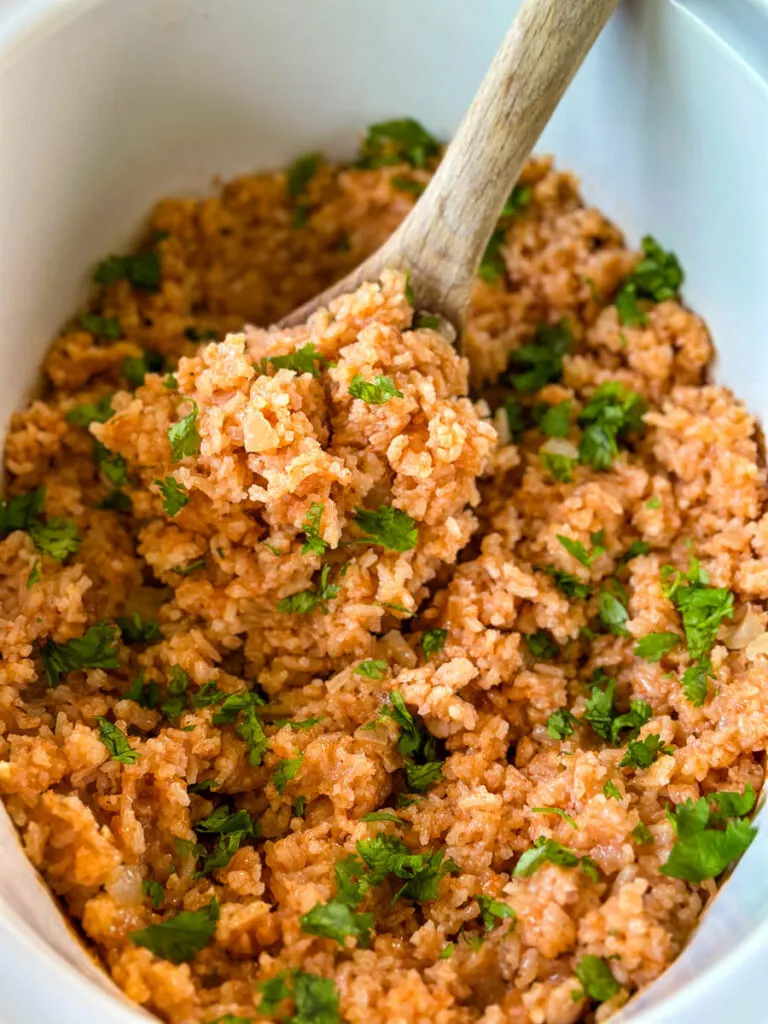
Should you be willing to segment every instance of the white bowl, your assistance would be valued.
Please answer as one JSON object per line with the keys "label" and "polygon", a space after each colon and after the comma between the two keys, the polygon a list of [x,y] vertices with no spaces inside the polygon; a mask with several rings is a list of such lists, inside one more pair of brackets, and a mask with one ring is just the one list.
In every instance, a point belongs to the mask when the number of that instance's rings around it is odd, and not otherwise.
{"label": "white bowl", "polygon": [[[444,138],[454,130],[517,4],[504,0],[102,0],[0,0],[0,340],[5,353],[0,372],[0,422],[4,425],[33,382],[43,352],[60,322],[84,296],[92,262],[127,243],[154,199],[163,194],[206,190],[212,178],[280,164],[315,147],[337,156],[350,154],[362,127],[378,119],[412,114]],[[687,272],[686,299],[708,319],[720,351],[718,375],[762,417],[768,390],[768,360],[761,350],[760,332],[768,319],[768,88],[768,0],[625,0],[552,121],[540,146],[583,176],[585,194],[618,222],[632,241],[649,231],[678,253]],[[0,811],[0,1002],[4,1024],[99,1022],[103,1024],[137,1024],[147,1016],[126,1004],[90,964],[29,872],[4,811]],[[620,1015],[621,1020],[645,1024],[766,1020],[761,972],[768,947],[768,827],[764,827],[677,964]]]}

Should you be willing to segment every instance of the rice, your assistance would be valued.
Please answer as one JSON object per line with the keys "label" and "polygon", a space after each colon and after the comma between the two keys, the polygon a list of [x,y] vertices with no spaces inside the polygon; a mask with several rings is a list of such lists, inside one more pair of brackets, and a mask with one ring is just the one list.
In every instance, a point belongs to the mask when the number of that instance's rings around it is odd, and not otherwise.
{"label": "rice", "polygon": [[[434,327],[415,318],[404,274],[390,271],[291,330],[245,326],[269,324],[349,270],[388,235],[416,200],[401,178],[424,184],[436,162],[424,166],[316,167],[298,199],[282,172],[240,178],[203,201],[163,199],[152,212],[142,246],[150,281],[121,264],[55,341],[45,361],[46,392],[13,418],[5,449],[11,499],[44,487],[43,507],[22,524],[8,519],[0,550],[0,790],[29,857],[126,995],[172,1024],[296,1014],[297,1020],[455,1024],[564,1024],[607,1017],[677,957],[717,885],[662,873],[679,838],[667,809],[720,792],[759,791],[768,736],[768,684],[764,667],[768,558],[765,478],[754,420],[727,390],[706,383],[713,349],[704,323],[675,297],[644,303],[629,323],[614,301],[641,258],[598,211],[583,207],[574,177],[536,158],[520,179],[527,198],[504,224],[499,268],[475,285],[463,360]],[[733,602],[702,660],[703,700],[682,680],[692,658],[665,565],[696,579],[690,553]],[[606,468],[581,457],[590,402],[616,381],[643,412]],[[505,374],[543,323],[560,331],[565,320],[572,338],[559,371],[521,395]],[[391,869],[374,878],[358,858],[382,838],[407,853],[444,858],[420,900]],[[204,916],[216,907],[202,946],[171,956],[143,931],[183,912]],[[614,685],[615,716],[644,701],[643,721],[605,738],[593,706]],[[109,649],[51,669],[51,653],[96,627]],[[366,885],[343,904],[336,866],[353,855]],[[331,905],[344,924],[340,938],[309,924],[314,907]],[[657,660],[634,653],[643,637],[677,634]],[[77,525],[65,557],[35,524],[66,534],[57,518]],[[216,807],[239,817],[239,833],[205,831]],[[651,764],[622,766],[632,742],[657,746]],[[544,839],[563,854],[520,869]],[[541,416],[566,402],[564,423],[548,436]],[[112,401],[95,419],[81,408]]]}

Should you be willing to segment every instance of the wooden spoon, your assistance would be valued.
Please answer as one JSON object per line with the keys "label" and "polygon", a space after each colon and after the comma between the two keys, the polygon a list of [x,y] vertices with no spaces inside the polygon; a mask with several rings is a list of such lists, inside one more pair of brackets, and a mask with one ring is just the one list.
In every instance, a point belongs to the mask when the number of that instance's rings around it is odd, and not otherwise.
{"label": "wooden spoon", "polygon": [[524,0],[472,103],[425,192],[392,236],[355,270],[280,321],[281,326],[297,325],[340,293],[351,292],[363,282],[376,280],[385,268],[408,270],[418,307],[445,318],[456,328],[460,348],[466,311],[478,266],[502,208],[542,131],[571,80],[619,0]]}

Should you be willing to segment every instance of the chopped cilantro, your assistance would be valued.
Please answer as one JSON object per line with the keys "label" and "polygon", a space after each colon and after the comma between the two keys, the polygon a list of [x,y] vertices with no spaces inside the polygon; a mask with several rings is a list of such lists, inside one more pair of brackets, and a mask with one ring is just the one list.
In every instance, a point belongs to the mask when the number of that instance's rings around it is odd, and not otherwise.
{"label": "chopped cilantro", "polygon": [[655,762],[659,754],[670,754],[674,752],[674,748],[663,744],[658,734],[649,734],[642,740],[630,740],[623,758],[619,763],[619,767],[627,767],[646,770]]}
{"label": "chopped cilantro", "polygon": [[165,895],[163,886],[158,882],[146,879],[142,881],[142,892],[150,901],[153,908],[157,909],[163,902]]}
{"label": "chopped cilantro", "polygon": [[566,319],[554,324],[542,324],[538,327],[533,341],[523,345],[512,353],[510,359],[510,368],[502,380],[519,392],[531,393],[539,390],[547,384],[559,380],[562,375],[563,367],[562,363],[563,357],[569,350],[573,340],[570,325]]}
{"label": "chopped cilantro", "polygon": [[632,836],[639,845],[649,845],[654,843],[654,839],[652,834],[646,825],[641,821],[632,829]]}
{"label": "chopped cilantro", "polygon": [[246,810],[240,810],[233,812],[225,805],[219,805],[211,814],[197,822],[194,827],[196,832],[215,834],[227,834],[241,831],[253,835],[254,825],[250,813]]}
{"label": "chopped cilantro", "polygon": [[76,553],[79,549],[81,544],[81,537],[77,526],[73,521],[58,517],[54,517],[44,522],[38,520],[31,523],[29,527],[29,534],[38,550],[42,553],[48,555],[58,561],[64,561],[68,555]]}
{"label": "chopped cilantro", "polygon": [[636,540],[631,542],[625,553],[622,557],[621,561],[625,563],[639,556],[648,554],[651,549],[649,544],[646,541]]}
{"label": "chopped cilantro", "polygon": [[209,680],[200,687],[197,692],[190,697],[189,703],[191,707],[200,708],[209,706],[221,703],[227,695],[219,689],[215,680]]}
{"label": "chopped cilantro", "polygon": [[143,356],[126,358],[122,366],[122,373],[131,386],[135,389],[143,385],[146,374],[162,371],[165,365],[164,357],[154,350],[146,349]]}
{"label": "chopped cilantro", "polygon": [[440,317],[422,312],[417,312],[414,317],[413,324],[414,329],[428,329],[436,331],[440,331],[441,323]]}
{"label": "chopped cilantro", "polygon": [[131,747],[127,737],[117,726],[101,716],[97,716],[96,720],[99,724],[99,737],[109,753],[111,760],[127,765],[132,764],[139,758],[140,752]]}
{"label": "chopped cilantro", "polygon": [[308,589],[280,599],[277,606],[279,612],[289,614],[310,614],[317,608],[324,614],[328,614],[328,602],[338,597],[339,584],[329,584],[328,579],[330,572],[330,566],[326,565],[321,568],[320,577],[316,589]]}
{"label": "chopped cilantro", "polygon": [[606,798],[618,800],[622,799],[621,793],[617,786],[610,780],[603,785],[603,792]]}
{"label": "chopped cilantro", "polygon": [[172,665],[170,672],[170,681],[168,687],[168,697],[163,702],[160,707],[161,712],[169,719],[174,720],[178,718],[187,707],[187,695],[189,680],[187,673],[178,665]]}
{"label": "chopped cilantro", "polygon": [[302,795],[297,798],[294,805],[293,812],[295,817],[303,818],[304,816],[306,804],[306,797]]}
{"label": "chopped cilantro", "polygon": [[542,447],[539,451],[539,457],[542,469],[550,474],[553,479],[561,483],[572,483],[574,470],[579,460],[559,452],[552,451]]}
{"label": "chopped cilantro", "polygon": [[215,726],[235,723],[239,713],[249,708],[263,705],[267,702],[255,691],[242,690],[228,695],[224,698],[220,708],[214,715],[212,721]]}
{"label": "chopped cilantro", "polygon": [[141,930],[129,933],[128,937],[135,945],[145,947],[157,956],[177,964],[191,959],[204,948],[213,939],[220,913],[218,900],[214,897],[206,906],[194,911],[183,911],[159,924],[153,925]]}
{"label": "chopped cilantro", "polygon": [[34,584],[40,582],[41,578],[39,563],[39,559],[36,557],[27,577],[25,585],[26,589],[30,589]]}
{"label": "chopped cilantro", "polygon": [[549,407],[540,422],[540,426],[543,433],[550,437],[559,438],[565,438],[568,434],[570,423],[569,417],[571,405],[571,400],[567,400]]}
{"label": "chopped cilantro", "polygon": [[40,652],[48,684],[52,687],[58,685],[61,677],[71,671],[88,668],[115,669],[119,667],[119,654],[118,631],[116,627],[106,622],[101,622],[89,628],[81,637],[73,638],[61,644],[49,640],[41,647]]}
{"label": "chopped cilantro", "polygon": [[692,557],[688,574],[680,573],[671,566],[662,566],[663,592],[674,604],[680,613],[690,656],[694,662],[708,654],[715,642],[718,630],[724,619],[733,617],[734,596],[727,588],[710,587],[708,573],[702,569],[697,559]]}
{"label": "chopped cilantro", "polygon": [[98,440],[94,440],[93,457],[99,472],[115,487],[119,487],[127,483],[126,462],[121,455],[110,450]]}
{"label": "chopped cilantro", "polygon": [[535,840],[534,845],[521,855],[516,865],[513,873],[515,877],[529,878],[540,866],[547,862],[564,867],[574,867],[578,866],[594,881],[598,880],[599,876],[598,868],[592,859],[586,856],[580,856],[550,838],[540,836]]}
{"label": "chopped cilantro", "polygon": [[448,942],[443,947],[440,952],[438,958],[441,960],[449,959],[452,955],[456,945],[452,942]]}
{"label": "chopped cilantro", "polygon": [[147,709],[153,709],[159,704],[159,688],[156,682],[151,682],[145,685],[144,681],[145,673],[143,667],[134,681],[124,695],[124,699],[132,700],[141,707]]}
{"label": "chopped cilantro", "polygon": [[376,405],[384,404],[394,397],[404,398],[403,393],[396,388],[392,379],[388,376],[376,375],[372,381],[366,381],[361,374],[356,374],[353,378],[348,389],[350,395],[369,404]]}
{"label": "chopped cilantro", "polygon": [[708,879],[717,878],[732,862],[743,854],[758,833],[746,816],[754,807],[755,797],[752,788],[748,786],[743,797],[734,793],[714,793],[695,801],[688,799],[667,813],[678,836],[667,860],[660,870],[662,874],[697,884]]}
{"label": "chopped cilantro", "polygon": [[95,507],[102,510],[112,510],[122,512],[132,512],[132,502],[130,497],[118,489],[113,489],[107,497]]}
{"label": "chopped cilantro", "polygon": [[582,985],[587,996],[595,1001],[604,1002],[610,999],[620,991],[621,987],[613,976],[607,963],[603,958],[591,955],[584,955],[578,962],[574,968],[574,972]]}
{"label": "chopped cilantro", "polygon": [[108,317],[92,314],[83,314],[80,318],[80,323],[83,329],[96,336],[108,340],[119,340],[122,330],[121,323],[118,317]]}
{"label": "chopped cilantro", "polygon": [[322,538],[320,530],[324,506],[322,502],[312,502],[301,527],[305,536],[305,542],[300,550],[302,554],[314,553],[322,557],[330,545]]}
{"label": "chopped cilantro", "polygon": [[487,283],[494,284],[501,280],[506,272],[506,265],[500,250],[506,236],[506,228],[498,227],[493,232],[490,237],[477,270],[477,276]]}
{"label": "chopped cilantro", "polygon": [[206,564],[206,559],[204,555],[183,566],[179,566],[173,567],[173,572],[180,576],[188,576],[202,568],[204,568]]}
{"label": "chopped cilantro", "polygon": [[332,899],[324,904],[318,903],[311,910],[300,917],[300,926],[304,933],[331,939],[343,947],[348,936],[358,937],[361,947],[366,948],[370,945],[370,934],[375,922],[374,914],[368,913],[356,913],[345,903],[337,899]]}
{"label": "chopped cilantro", "polygon": [[260,1014],[269,1017],[273,1016],[279,1004],[290,997],[290,990],[285,980],[286,972],[282,971],[273,977],[256,984],[256,990],[262,995],[258,1009]]}
{"label": "chopped cilantro", "polygon": [[705,703],[708,690],[708,678],[712,677],[712,671],[711,662],[706,658],[701,658],[699,662],[694,663],[685,670],[681,683],[682,688],[687,700],[694,706],[699,707]]}
{"label": "chopped cilantro", "polygon": [[38,520],[44,506],[45,492],[44,488],[39,488],[18,495],[0,505],[0,532],[4,536],[16,530],[28,530],[31,525]]}
{"label": "chopped cilantro", "polygon": [[617,636],[630,636],[624,624],[629,620],[629,615],[625,605],[626,595],[616,579],[608,581],[600,592],[598,602],[598,613],[600,621],[610,632]]}
{"label": "chopped cilantro", "polygon": [[448,629],[434,628],[425,632],[421,638],[420,644],[423,654],[428,662],[432,654],[439,653],[444,647],[447,639]]}
{"label": "chopped cilantro", "polygon": [[401,693],[395,690],[390,693],[387,703],[382,707],[379,719],[388,718],[395,722],[400,728],[400,736],[396,747],[403,759],[409,788],[422,793],[435,781],[441,777],[442,770],[439,758],[440,752],[438,741],[411,713],[407,707]]}
{"label": "chopped cilantro", "polygon": [[360,818],[364,822],[388,822],[396,824],[402,827],[409,827],[408,822],[391,812],[372,812]]}
{"label": "chopped cilantro", "polygon": [[592,592],[588,585],[583,583],[574,575],[556,568],[550,565],[546,566],[534,566],[535,571],[544,573],[552,578],[557,589],[567,597],[577,599],[581,599],[588,598]]}
{"label": "chopped cilantro", "polygon": [[425,185],[418,181],[400,176],[394,176],[390,179],[393,187],[397,190],[414,194],[419,195],[424,191]]}
{"label": "chopped cilantro", "polygon": [[290,759],[284,758],[279,761],[272,775],[271,780],[279,795],[283,795],[289,782],[294,779],[302,764],[303,760],[303,754],[300,754],[295,758]]}
{"label": "chopped cilantro", "polygon": [[639,640],[634,650],[635,655],[653,663],[659,662],[662,657],[682,641],[678,634],[671,632],[656,632],[648,634]]}
{"label": "chopped cilantro", "polygon": [[355,674],[374,680],[379,680],[383,678],[387,668],[387,662],[379,659],[373,660],[366,660],[357,665],[355,669]]}
{"label": "chopped cilantro", "polygon": [[247,744],[249,748],[249,762],[252,767],[257,767],[261,765],[268,746],[268,739],[252,702],[241,710],[241,721],[236,725],[235,731]]}
{"label": "chopped cilantro", "polygon": [[590,533],[592,547],[589,553],[580,541],[558,534],[556,538],[569,554],[586,567],[590,567],[597,558],[606,552],[604,544],[604,530]]}
{"label": "chopped cilantro", "polygon": [[138,612],[134,612],[129,616],[116,618],[116,623],[120,630],[122,639],[126,644],[149,643],[155,643],[162,640],[162,635],[159,629],[157,621],[153,620],[144,621]]}
{"label": "chopped cilantro", "polygon": [[400,509],[385,505],[376,510],[368,510],[357,507],[352,521],[366,534],[362,539],[390,550],[405,552],[415,547],[418,541],[418,530],[413,519]]}
{"label": "chopped cilantro", "polygon": [[111,403],[113,395],[109,393],[104,395],[94,403],[85,403],[76,405],[66,413],[66,421],[76,426],[87,427],[93,422],[103,423],[108,421],[114,414]]}
{"label": "chopped cilantro", "polygon": [[513,188],[502,209],[500,216],[505,217],[512,216],[521,211],[529,205],[532,198],[532,191],[531,186],[516,184]]}
{"label": "chopped cilantro", "polygon": [[298,374],[309,373],[315,378],[319,377],[320,370],[329,366],[329,361],[318,351],[313,343],[309,343],[290,353],[267,357],[263,360],[260,369],[265,374],[267,363],[276,371],[284,369],[293,371]]}
{"label": "chopped cilantro", "polygon": [[547,733],[552,739],[564,740],[572,735],[578,720],[567,708],[561,708],[552,713],[549,717],[547,723]]}
{"label": "chopped cilantro", "polygon": [[157,291],[160,283],[161,270],[159,254],[154,250],[145,250],[134,255],[123,257],[110,256],[100,263],[96,269],[93,279],[95,283],[105,285],[126,279],[136,288],[149,291]]}
{"label": "chopped cilantro", "polygon": [[535,634],[523,635],[530,653],[535,658],[545,660],[550,660],[556,657],[559,652],[559,646],[557,645],[549,632],[545,630],[538,630]]}
{"label": "chopped cilantro", "polygon": [[381,832],[374,839],[358,841],[356,845],[359,856],[368,869],[369,883],[376,885],[390,875],[404,882],[392,899],[393,904],[401,897],[420,902],[428,902],[437,899],[440,880],[448,874],[457,872],[458,868],[452,860],[445,860],[445,848],[429,853],[413,854],[400,838]]}
{"label": "chopped cilantro", "polygon": [[513,396],[507,396],[503,407],[505,411],[510,432],[513,441],[518,439],[526,428],[527,424],[526,422],[525,411],[519,402]]}
{"label": "chopped cilantro", "polygon": [[658,496],[654,495],[645,502],[645,508],[649,510],[655,510],[661,507],[661,500]]}
{"label": "chopped cilantro", "polygon": [[301,156],[288,168],[286,179],[286,186],[288,194],[294,200],[305,191],[308,184],[318,171],[322,161],[322,154],[314,152]]}
{"label": "chopped cilantro", "polygon": [[634,432],[640,432],[644,429],[643,416],[647,407],[641,396],[636,392],[629,390],[619,381],[607,381],[596,388],[587,404],[579,415],[578,422],[584,428],[579,449],[580,462],[592,465],[596,470],[610,470],[614,457],[619,453],[618,442]]}
{"label": "chopped cilantro", "polygon": [[405,162],[417,168],[425,167],[428,160],[439,155],[440,145],[435,138],[426,131],[420,123],[410,117],[377,123],[370,126],[366,137],[362,144],[357,166],[366,169],[373,169]]}
{"label": "chopped cilantro", "polygon": [[189,494],[185,487],[178,482],[173,476],[167,476],[164,478],[154,480],[155,484],[159,487],[163,501],[163,507],[166,514],[172,517],[188,504],[189,500]]}
{"label": "chopped cilantro", "polygon": [[491,932],[501,920],[509,920],[514,924],[516,917],[516,913],[514,909],[508,905],[483,894],[478,894],[476,897],[480,911],[481,918],[486,932]]}
{"label": "chopped cilantro", "polygon": [[283,723],[289,727],[292,731],[301,731],[309,729],[323,720],[324,716],[320,715],[316,716],[311,716],[306,719],[300,720],[290,720]]}
{"label": "chopped cilantro", "polygon": [[677,297],[684,278],[683,271],[675,254],[662,249],[652,236],[645,236],[642,240],[643,257],[630,275],[625,281],[616,298],[616,302],[621,322],[626,325],[643,325],[647,319],[637,305],[637,298],[647,299],[656,303]]}
{"label": "chopped cilantro", "polygon": [[169,391],[173,391],[178,390],[179,385],[175,374],[170,373],[166,378],[163,383],[164,388]]}
{"label": "chopped cilantro", "polygon": [[184,330],[184,337],[190,341],[197,342],[208,340],[214,340],[217,336],[217,332],[211,328],[203,328],[195,325],[191,325]]}
{"label": "chopped cilantro", "polygon": [[339,997],[333,981],[316,974],[297,971],[293,971],[293,997],[296,1009],[295,1015],[289,1020],[288,1024],[340,1024],[339,1009]]}
{"label": "chopped cilantro", "polygon": [[176,463],[187,457],[197,455],[200,449],[201,439],[197,426],[198,404],[192,401],[193,410],[176,423],[171,425],[167,431],[171,454],[171,462]]}
{"label": "chopped cilantro", "polygon": [[535,807],[531,808],[531,813],[536,813],[553,814],[563,818],[574,830],[578,828],[576,821],[566,812],[559,808],[555,807],[546,806],[544,807]]}
{"label": "chopped cilantro", "polygon": [[615,680],[609,679],[604,690],[597,686],[593,687],[592,694],[586,703],[584,718],[598,735],[608,742],[617,746],[622,730],[629,730],[627,739],[635,738],[641,727],[652,717],[652,709],[646,702],[639,700],[630,701],[630,711],[622,714],[618,713],[615,707]]}
{"label": "chopped cilantro", "polygon": [[219,788],[220,783],[215,779],[207,779],[187,786],[188,793],[192,793],[198,795],[205,795]]}

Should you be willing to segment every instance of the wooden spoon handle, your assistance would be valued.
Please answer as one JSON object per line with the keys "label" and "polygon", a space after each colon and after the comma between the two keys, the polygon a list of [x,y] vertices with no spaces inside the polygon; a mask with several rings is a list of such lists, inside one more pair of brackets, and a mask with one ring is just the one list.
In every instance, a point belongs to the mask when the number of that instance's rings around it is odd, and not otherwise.
{"label": "wooden spoon handle", "polygon": [[[447,317],[461,331],[475,273],[504,203],[519,176],[532,149],[568,85],[619,0],[524,0],[470,107],[430,183],[409,216],[379,250],[321,297],[323,301],[375,278],[388,266],[408,270],[419,307]],[[319,304],[313,300],[282,322],[298,323]]]}

